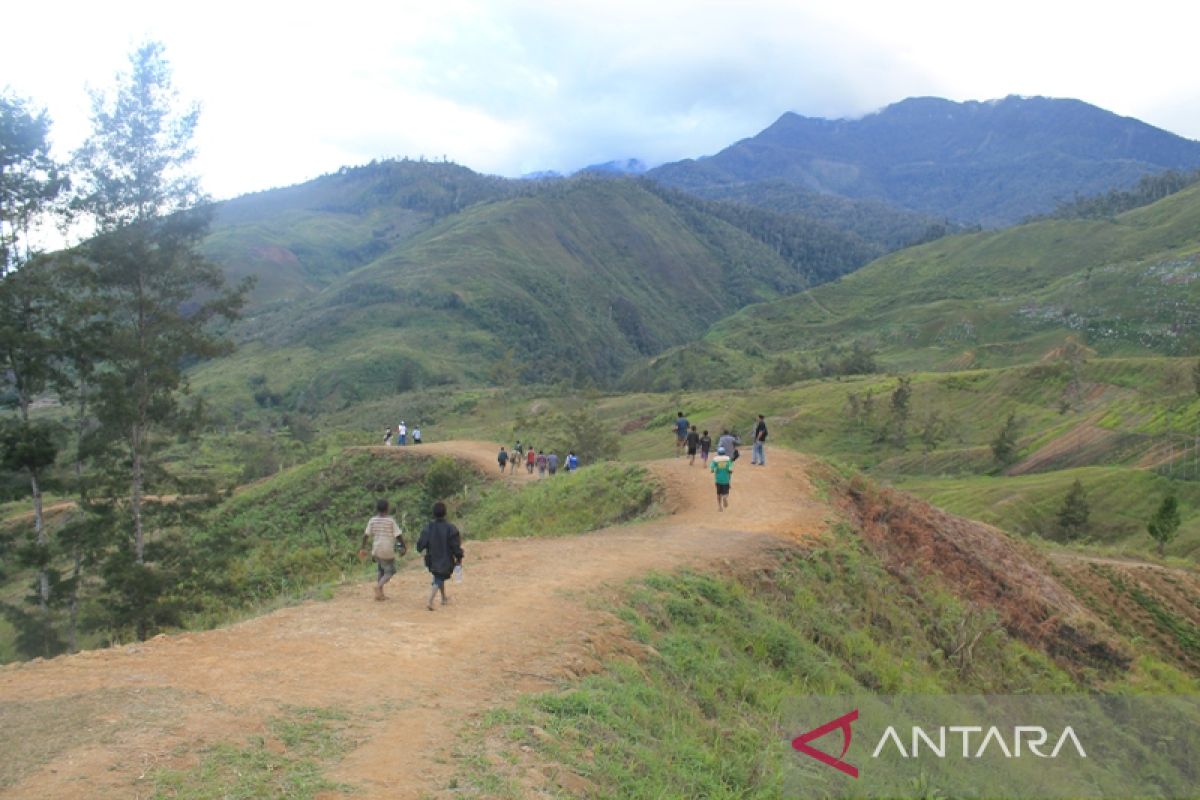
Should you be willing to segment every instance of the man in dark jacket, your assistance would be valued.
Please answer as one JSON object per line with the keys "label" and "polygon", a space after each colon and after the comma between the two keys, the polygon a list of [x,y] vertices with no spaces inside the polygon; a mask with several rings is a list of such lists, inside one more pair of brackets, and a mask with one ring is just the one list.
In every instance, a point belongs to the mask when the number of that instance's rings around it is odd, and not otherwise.
{"label": "man in dark jacket", "polygon": [[434,519],[424,527],[417,543],[417,552],[425,552],[425,563],[433,577],[431,593],[427,603],[427,610],[434,611],[433,601],[440,590],[442,606],[448,602],[444,587],[445,581],[451,577],[456,566],[461,565],[464,554],[461,544],[461,535],[457,528],[446,520],[446,505],[441,501],[434,503],[433,510]]}
{"label": "man in dark jacket", "polygon": [[765,466],[765,442],[768,436],[768,432],[764,417],[761,413],[757,418],[757,422],[754,431],[754,438],[752,452],[752,465],[761,465]]}

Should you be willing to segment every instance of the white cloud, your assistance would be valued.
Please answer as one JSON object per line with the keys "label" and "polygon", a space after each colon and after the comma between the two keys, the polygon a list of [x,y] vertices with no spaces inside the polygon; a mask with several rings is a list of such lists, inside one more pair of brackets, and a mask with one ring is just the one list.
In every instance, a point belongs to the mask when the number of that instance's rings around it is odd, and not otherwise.
{"label": "white cloud", "polygon": [[388,156],[448,157],[475,169],[509,175],[549,168],[565,171],[612,158],[639,157],[651,163],[707,154],[762,129],[785,111],[827,117],[858,116],[909,95],[939,95],[959,100],[998,97],[1013,93],[1076,97],[1194,138],[1200,137],[1200,75],[1191,64],[1199,13],[1191,5],[1155,0],[1117,9],[1093,3],[1015,0],[1004,5],[931,1],[922,2],[634,0],[495,0],[313,3],[215,2],[201,6],[117,0],[109,3],[45,2],[6,9],[7,44],[0,52],[0,69],[11,89],[49,107],[63,153],[87,134],[86,82],[104,88],[136,44],[148,37],[164,41],[182,94],[203,102],[198,164],[209,190],[219,197],[303,180],[338,167]]}

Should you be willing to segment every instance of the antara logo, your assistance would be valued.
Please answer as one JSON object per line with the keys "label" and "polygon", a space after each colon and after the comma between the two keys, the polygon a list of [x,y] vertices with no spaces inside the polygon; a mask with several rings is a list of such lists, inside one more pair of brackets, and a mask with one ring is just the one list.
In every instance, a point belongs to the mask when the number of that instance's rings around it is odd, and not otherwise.
{"label": "antara logo", "polygon": [[[1070,744],[1081,759],[1088,757],[1072,727],[1066,726],[1049,753],[1043,751],[1049,740],[1049,732],[1042,726],[1018,726],[1013,728],[1010,736],[1006,738],[997,726],[942,726],[935,729],[937,733],[933,737],[923,728],[914,725],[911,730],[911,747],[906,749],[895,727],[887,727],[871,755],[876,760],[890,743],[901,758],[908,759],[919,757],[922,747],[937,758],[945,758],[951,749],[947,747],[947,737],[961,739],[961,753],[963,758],[982,758],[991,744],[1007,758],[1020,758],[1023,750],[1041,758],[1057,758],[1065,745]],[[846,714],[796,737],[791,744],[794,749],[854,778],[860,777],[858,768],[844,760],[852,741],[852,724],[859,719],[859,710],[855,709]],[[842,746],[840,754],[836,757],[809,744],[836,730],[842,732]],[[983,734],[976,748],[972,747],[971,734]]]}

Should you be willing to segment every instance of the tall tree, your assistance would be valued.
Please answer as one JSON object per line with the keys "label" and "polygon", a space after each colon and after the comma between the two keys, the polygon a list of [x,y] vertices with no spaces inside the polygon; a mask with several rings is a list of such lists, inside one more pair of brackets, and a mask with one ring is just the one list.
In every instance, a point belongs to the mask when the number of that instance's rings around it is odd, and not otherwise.
{"label": "tall tree", "polygon": [[49,120],[45,112],[31,111],[28,101],[10,96],[0,96],[0,385],[7,384],[8,395],[17,410],[17,418],[4,426],[2,459],[9,468],[27,475],[33,504],[34,543],[24,551],[29,563],[37,567],[36,601],[38,605],[39,655],[49,655],[51,582],[48,553],[49,544],[42,504],[45,471],[54,464],[56,453],[53,433],[47,424],[30,419],[31,405],[46,389],[56,369],[58,288],[44,265],[30,263],[34,250],[29,241],[30,230],[46,217],[66,184],[59,165],[49,156]]}
{"label": "tall tree", "polygon": [[[227,351],[230,343],[213,333],[212,322],[237,317],[247,287],[229,290],[218,267],[201,256],[198,246],[210,227],[211,206],[204,204],[197,179],[186,171],[193,156],[191,141],[199,115],[196,105],[180,108],[162,45],[151,42],[131,54],[131,71],[119,75],[112,94],[93,93],[92,134],[77,154],[78,190],[72,206],[93,221],[97,235],[81,248],[91,270],[94,293],[103,303],[110,334],[106,337],[103,369],[97,370],[94,403],[98,419],[121,455],[109,468],[124,466],[129,518],[129,564],[112,564],[106,573],[122,582],[123,601],[113,606],[146,611],[148,593],[160,591],[165,581],[147,567],[145,501],[148,482],[162,482],[170,478],[155,460],[166,434],[176,433],[188,420],[181,400],[187,389],[185,364]],[[152,620],[144,614],[133,621],[142,637]]]}

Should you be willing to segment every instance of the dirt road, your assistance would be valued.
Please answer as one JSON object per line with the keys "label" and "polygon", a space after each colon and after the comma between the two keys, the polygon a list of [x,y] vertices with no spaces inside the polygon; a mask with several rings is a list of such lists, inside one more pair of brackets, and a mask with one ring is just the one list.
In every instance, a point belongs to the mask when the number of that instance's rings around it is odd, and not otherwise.
{"label": "dirt road", "polygon": [[[436,797],[451,781],[456,732],[490,708],[510,702],[521,693],[551,689],[556,681],[596,669],[598,659],[623,648],[620,623],[602,608],[608,590],[652,570],[713,566],[762,558],[785,541],[801,540],[824,528],[831,511],[813,495],[802,457],[773,448],[766,469],[739,462],[728,512],[718,513],[710,473],[677,458],[647,464],[666,486],[665,515],[652,521],[563,538],[471,542],[466,531],[466,581],[448,585],[452,603],[431,613],[424,608],[429,576],[412,556],[389,586],[389,602],[372,602],[370,583],[344,588],[329,602],[309,602],[219,630],[162,637],[144,643],[0,669],[0,716],[10,704],[81,703],[83,697],[104,696],[121,699],[113,713],[146,721],[123,727],[119,720],[85,718],[80,722],[95,733],[60,742],[57,757],[0,792],[14,798],[132,797],[148,793],[147,773],[158,766],[188,766],[203,745],[218,741],[241,742],[284,706],[351,708],[365,720],[357,744],[330,777],[357,787],[356,798]],[[495,446],[477,441],[420,445],[420,452],[446,452],[472,461],[496,479]],[[521,471],[503,480],[530,480]],[[395,457],[406,457],[407,450],[390,448]]]}

